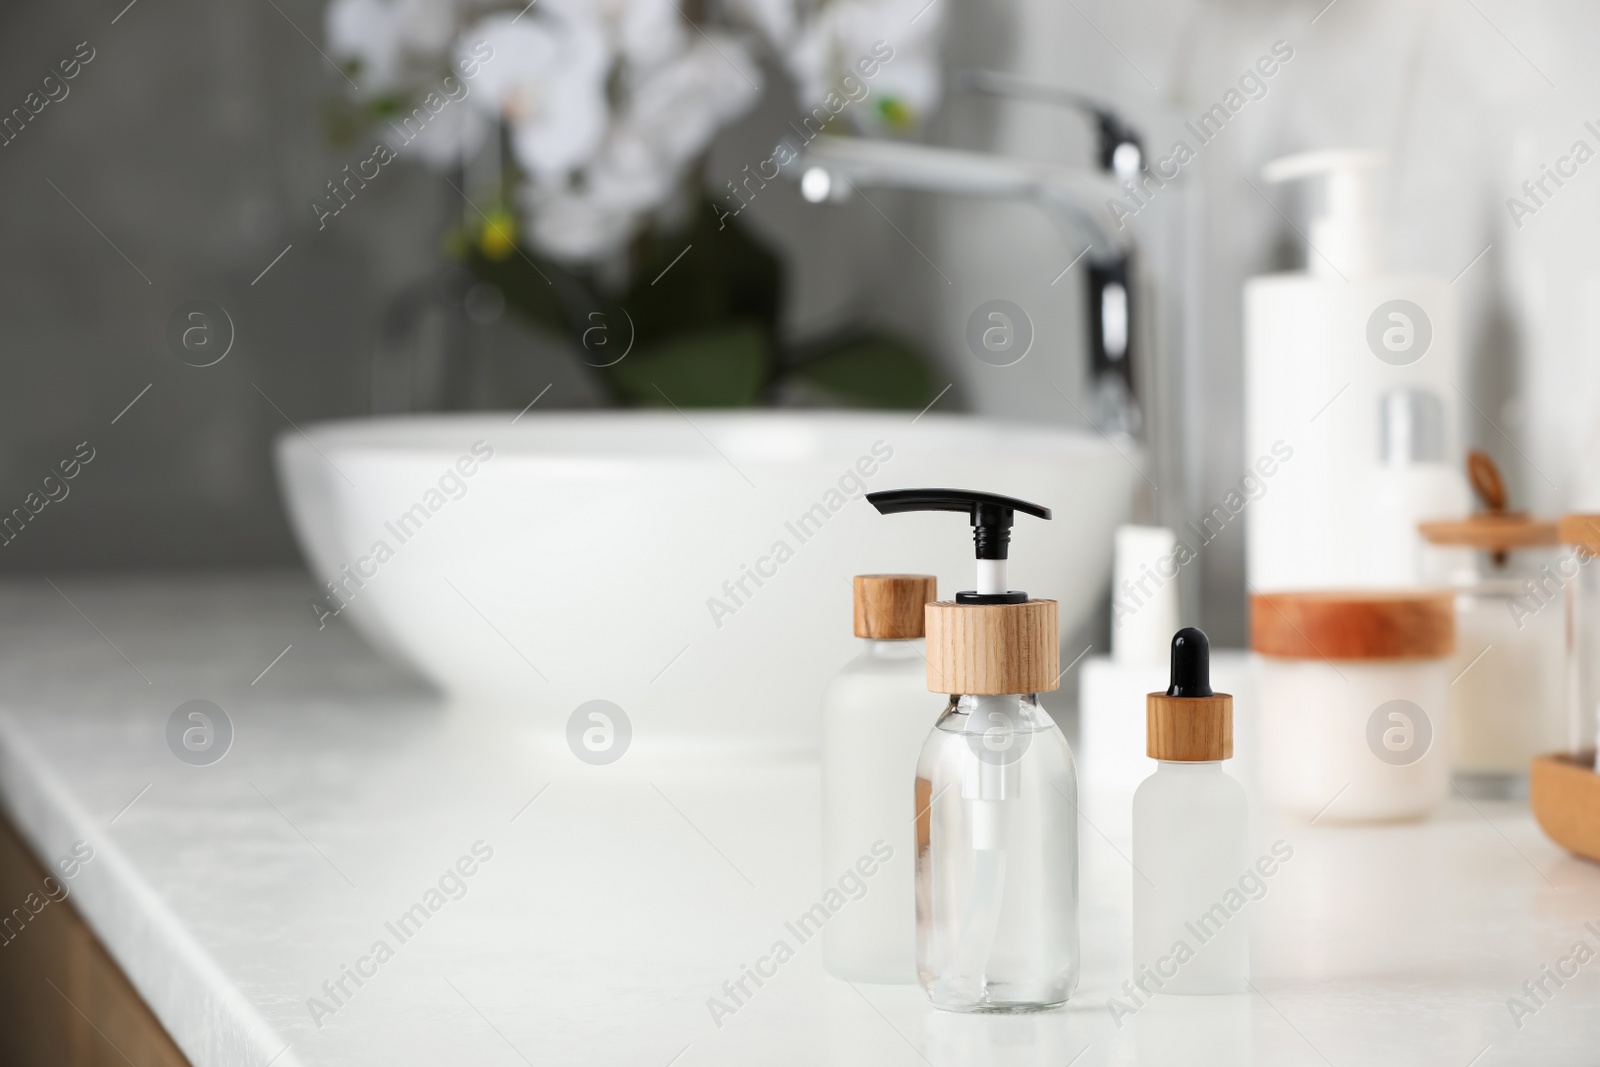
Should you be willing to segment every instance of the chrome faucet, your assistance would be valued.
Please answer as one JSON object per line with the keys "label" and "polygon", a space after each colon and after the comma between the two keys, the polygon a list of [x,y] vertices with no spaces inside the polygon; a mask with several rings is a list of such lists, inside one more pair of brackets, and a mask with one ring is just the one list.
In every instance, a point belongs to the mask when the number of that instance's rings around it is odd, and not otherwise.
{"label": "chrome faucet", "polygon": [[1100,430],[1139,435],[1143,420],[1134,370],[1140,306],[1134,290],[1134,235],[1110,211],[1108,203],[1124,194],[1120,181],[1134,180],[1144,165],[1141,138],[1106,105],[1077,93],[989,71],[969,71],[956,74],[952,85],[960,90],[1067,107],[1083,112],[1094,121],[1097,138],[1095,170],[977,152],[863,138],[819,136],[805,147],[797,164],[803,197],[815,203],[845,198],[854,184],[894,187],[963,195],[1030,200],[1038,205],[1064,235],[1088,238],[1088,347],[1092,388],[1090,418]]}

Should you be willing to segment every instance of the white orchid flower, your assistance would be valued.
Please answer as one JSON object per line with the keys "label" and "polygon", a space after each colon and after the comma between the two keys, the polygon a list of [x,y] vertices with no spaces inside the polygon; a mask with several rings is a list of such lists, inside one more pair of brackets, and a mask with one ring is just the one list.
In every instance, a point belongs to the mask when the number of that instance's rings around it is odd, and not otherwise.
{"label": "white orchid flower", "polygon": [[541,251],[557,260],[579,263],[593,262],[607,258],[621,249],[636,231],[639,216],[629,211],[617,211],[587,192],[549,191],[532,187],[524,190],[523,200],[529,222],[531,240]]}
{"label": "white orchid flower", "polygon": [[505,119],[511,131],[512,147],[519,161],[540,184],[558,184],[591,160],[604,140],[610,117],[604,86],[612,63],[603,28],[596,19],[530,13],[519,18],[511,15],[491,16],[465,32],[458,47],[464,59],[469,48],[481,41],[493,49],[492,58],[482,63],[469,99],[477,106]]}
{"label": "white orchid flower", "polygon": [[[447,104],[403,144],[401,155],[414,154],[428,164],[441,168],[456,166],[475,155],[483,146],[492,129],[492,120],[481,111],[467,104],[470,97]],[[470,94],[471,83],[465,83]]]}
{"label": "white orchid flower", "polygon": [[325,30],[329,51],[339,59],[357,61],[356,84],[364,93],[380,93],[403,86],[411,76],[432,72],[448,50],[457,29],[456,0],[333,0],[325,13]]}
{"label": "white orchid flower", "polygon": [[753,56],[741,42],[727,34],[713,33],[691,45],[684,53],[629,86],[628,98],[620,116],[623,124],[652,146],[666,165],[679,168],[706,149],[720,127],[747,111],[760,98],[762,74]]}
{"label": "white orchid flower", "polygon": [[[786,60],[797,85],[800,104],[808,110],[820,104],[832,93],[849,96],[853,85],[864,84],[870,96],[848,108],[848,118],[860,128],[872,131],[907,129],[924,120],[938,106],[941,82],[939,60],[944,3],[921,0],[830,0],[813,14]],[[876,72],[870,77],[863,77],[860,65],[865,59]],[[886,49],[893,58],[881,60]]]}
{"label": "white orchid flower", "polygon": [[728,6],[741,20],[756,29],[774,49],[780,52],[788,50],[794,43],[798,31],[799,21],[795,0],[728,0]]}
{"label": "white orchid flower", "polygon": [[720,127],[750,107],[759,97],[760,71],[749,51],[735,39],[714,33],[631,85],[603,147],[582,174],[581,190],[554,193],[531,191],[525,199],[532,238],[541,250],[561,260],[592,261],[612,256],[680,191],[688,166],[706,149]]}
{"label": "white orchid flower", "polygon": [[639,71],[648,71],[683,53],[692,38],[699,39],[673,0],[627,0],[615,24],[618,47],[622,57]]}
{"label": "white orchid flower", "polygon": [[325,33],[329,51],[343,61],[355,61],[357,85],[364,91],[380,92],[398,85],[402,71],[403,32],[398,13],[386,0],[333,0],[325,12]]}
{"label": "white orchid flower", "polygon": [[444,54],[453,41],[458,26],[458,12],[455,0],[394,0],[394,5],[401,28],[403,43],[408,50],[426,56]]}
{"label": "white orchid flower", "polygon": [[[751,28],[783,55],[806,108],[848,95],[850,120],[869,131],[912,127],[938,105],[942,5],[924,0],[723,0],[719,18],[690,23],[676,0],[541,0],[513,12],[500,0],[331,0],[325,17],[329,52],[341,61],[355,60],[361,93],[432,91],[451,65],[471,64],[476,76],[460,79],[468,92],[435,113],[407,143],[404,151],[437,166],[455,164],[477,152],[500,121],[506,123],[514,156],[532,179],[518,195],[532,243],[559,260],[593,262],[618,254],[636,233],[683,206],[688,172],[722,127],[750,109],[761,95],[762,73],[748,40],[726,31],[735,26]],[[861,62],[871,61],[873,73],[863,77]]]}

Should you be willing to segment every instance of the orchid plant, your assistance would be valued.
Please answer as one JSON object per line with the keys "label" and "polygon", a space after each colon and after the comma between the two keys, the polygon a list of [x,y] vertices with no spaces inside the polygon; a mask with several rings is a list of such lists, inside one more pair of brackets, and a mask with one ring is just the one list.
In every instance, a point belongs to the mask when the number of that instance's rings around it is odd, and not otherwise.
{"label": "orchid plant", "polygon": [[[777,330],[782,271],[775,256],[731,218],[743,204],[728,190],[714,200],[700,187],[704,155],[717,132],[756,105],[769,69],[786,72],[807,123],[872,136],[911,132],[938,103],[941,6],[924,0],[707,0],[542,0],[511,6],[495,0],[333,0],[326,12],[326,42],[352,88],[330,111],[334,133],[376,129],[398,155],[464,176],[464,220],[452,246],[477,277],[501,290],[510,306],[573,337],[619,402],[729,405],[820,396],[844,402],[913,407],[925,402],[932,382],[917,354],[890,338],[857,334],[805,352],[784,351]],[[596,350],[596,320],[604,320],[605,350]],[[612,362],[625,340],[630,356]],[[674,259],[688,245],[698,254]]]}

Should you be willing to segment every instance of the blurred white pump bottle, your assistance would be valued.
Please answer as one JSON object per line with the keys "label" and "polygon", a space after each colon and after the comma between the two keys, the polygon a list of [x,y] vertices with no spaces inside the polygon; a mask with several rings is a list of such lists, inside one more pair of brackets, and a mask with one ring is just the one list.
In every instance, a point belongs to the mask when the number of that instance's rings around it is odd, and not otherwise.
{"label": "blurred white pump bottle", "polygon": [[1414,529],[1418,520],[1459,516],[1470,502],[1461,469],[1459,343],[1454,302],[1446,279],[1391,272],[1386,261],[1387,234],[1376,200],[1385,159],[1372,151],[1318,151],[1277,159],[1263,170],[1267,182],[1321,178],[1325,194],[1309,228],[1306,270],[1259,276],[1247,281],[1244,292],[1247,459],[1290,452],[1267,493],[1248,507],[1247,579],[1256,591],[1413,587],[1445,576],[1424,573],[1427,560]]}

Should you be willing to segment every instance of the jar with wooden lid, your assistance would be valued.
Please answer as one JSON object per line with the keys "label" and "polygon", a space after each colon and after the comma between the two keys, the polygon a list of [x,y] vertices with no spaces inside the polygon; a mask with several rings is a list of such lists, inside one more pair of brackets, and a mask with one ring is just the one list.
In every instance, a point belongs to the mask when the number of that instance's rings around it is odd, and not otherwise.
{"label": "jar with wooden lid", "polygon": [[1465,519],[1420,524],[1421,533],[1431,545],[1473,550],[1475,564],[1455,585],[1457,648],[1450,668],[1450,756],[1454,778],[1463,791],[1474,796],[1513,797],[1526,795],[1529,764],[1534,755],[1562,748],[1568,732],[1563,556],[1559,553],[1557,523],[1509,510],[1499,473],[1489,456],[1475,451],[1468,458],[1469,477],[1485,509]]}
{"label": "jar with wooden lid", "polygon": [[1338,592],[1257,593],[1251,602],[1251,647],[1259,654],[1258,687],[1262,789],[1268,801],[1302,818],[1322,822],[1391,821],[1424,817],[1444,799],[1450,787],[1447,749],[1450,657],[1455,650],[1455,614],[1449,592]]}

